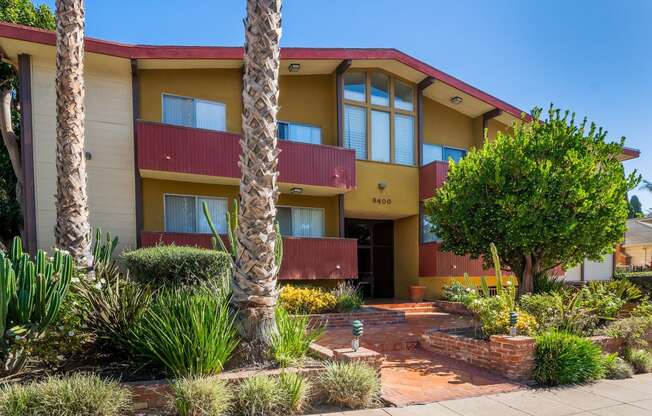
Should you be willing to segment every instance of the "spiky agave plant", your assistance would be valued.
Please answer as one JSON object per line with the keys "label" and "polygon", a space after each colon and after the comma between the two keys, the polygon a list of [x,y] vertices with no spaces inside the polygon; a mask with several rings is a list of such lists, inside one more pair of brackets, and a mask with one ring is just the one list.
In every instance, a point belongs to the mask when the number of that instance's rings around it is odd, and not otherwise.
{"label": "spiky agave plant", "polygon": [[15,236],[8,256],[0,252],[0,366],[0,377],[11,375],[21,370],[26,363],[27,355],[26,349],[18,345],[18,341],[40,336],[57,318],[63,301],[67,295],[74,268],[72,256],[62,251],[55,251],[54,256],[49,259],[44,251],[38,250],[34,261],[29,254],[23,252],[22,240]]}
{"label": "spiky agave plant", "polygon": [[[232,212],[226,211],[227,236],[229,243],[229,249],[227,249],[212,220],[208,206],[206,202],[202,202],[203,213],[212,234],[211,240],[211,244],[214,250],[223,251],[221,252],[229,253],[232,260],[232,265],[234,265],[237,254],[237,245],[235,237],[235,233],[238,226],[238,220],[237,216],[238,210],[238,202],[234,199],[233,204]],[[280,231],[280,224],[276,222],[275,262],[277,266],[277,270],[280,270],[283,256],[283,243]]]}

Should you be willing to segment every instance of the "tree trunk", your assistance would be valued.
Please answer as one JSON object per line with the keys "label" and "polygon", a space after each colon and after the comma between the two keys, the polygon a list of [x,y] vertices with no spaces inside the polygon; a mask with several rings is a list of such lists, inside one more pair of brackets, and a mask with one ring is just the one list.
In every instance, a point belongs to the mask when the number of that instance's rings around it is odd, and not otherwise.
{"label": "tree trunk", "polygon": [[84,123],[85,118],[84,99],[85,90],[83,74],[84,42],[84,17],[83,0],[56,0],[57,47],[56,52],[56,101],[57,117],[56,134],[57,138],[56,151],[57,182],[56,205],[55,243],[58,248],[69,251],[79,267],[90,268],[92,263],[91,246],[91,233],[88,208],[86,163],[84,145],[85,136]]}
{"label": "tree trunk", "polygon": [[518,292],[519,296],[525,294],[533,292],[534,288],[534,271],[532,255],[524,255],[524,265]]}
{"label": "tree trunk", "polygon": [[281,0],[248,0],[245,32],[243,90],[242,149],[239,163],[241,170],[239,218],[236,236],[238,251],[232,283],[233,292],[232,303],[237,311],[237,325],[241,336],[250,346],[254,355],[264,356],[273,335],[277,332],[274,311],[278,295],[276,284],[278,269],[275,259],[277,183],[277,164],[278,158],[277,139],[278,83],[280,59]]}
{"label": "tree trunk", "polygon": [[23,174],[21,154],[18,138],[14,131],[12,123],[12,92],[11,83],[9,81],[0,91],[0,99],[2,100],[0,106],[0,129],[4,144],[7,150],[14,173],[16,177],[16,199],[24,216],[23,183]]}

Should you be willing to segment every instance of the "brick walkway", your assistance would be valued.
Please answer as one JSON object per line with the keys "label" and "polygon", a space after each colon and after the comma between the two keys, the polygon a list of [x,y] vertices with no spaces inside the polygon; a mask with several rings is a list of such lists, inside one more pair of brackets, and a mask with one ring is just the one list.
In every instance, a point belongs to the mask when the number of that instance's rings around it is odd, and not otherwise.
{"label": "brick walkway", "polygon": [[[427,352],[418,347],[418,339],[425,330],[434,328],[447,329],[451,328],[468,327],[472,322],[469,317],[437,312],[433,309],[416,311],[406,314],[406,323],[377,326],[365,326],[364,333],[361,342],[362,346],[385,354],[386,358],[381,369],[381,377],[384,399],[397,406],[402,406],[490,394],[513,391],[522,387],[490,372],[453,360]],[[349,347],[351,340],[351,328],[338,328],[329,330],[318,343],[331,349]],[[389,304],[388,308],[400,308],[395,304]],[[410,310],[409,304],[405,309]]]}

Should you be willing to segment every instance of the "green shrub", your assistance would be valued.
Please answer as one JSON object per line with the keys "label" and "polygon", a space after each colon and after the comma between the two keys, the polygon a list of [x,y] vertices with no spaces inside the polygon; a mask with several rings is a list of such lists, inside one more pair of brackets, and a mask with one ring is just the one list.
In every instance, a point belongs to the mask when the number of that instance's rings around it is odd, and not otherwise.
{"label": "green shrub", "polygon": [[80,300],[81,309],[85,321],[89,328],[95,332],[99,341],[112,349],[124,352],[129,350],[131,335],[135,324],[140,320],[152,301],[152,291],[146,286],[140,285],[121,276],[119,271],[113,264],[102,268],[95,281],[81,280],[76,286],[76,292]]}
{"label": "green shrub", "polygon": [[652,303],[648,298],[644,299],[632,310],[631,315],[638,317],[645,317],[652,318]]}
{"label": "green shrub", "polygon": [[280,307],[276,309],[276,321],[278,332],[273,338],[271,348],[272,354],[276,362],[282,366],[287,366],[304,358],[308,353],[310,344],[316,341],[323,333],[323,328],[313,329],[309,328],[309,318],[305,316],[293,316]]}
{"label": "green shrub", "polygon": [[633,377],[634,372],[632,366],[626,361],[620,357],[616,354],[608,354],[603,357],[604,363],[605,378],[610,379],[625,379]]}
{"label": "green shrub", "polygon": [[627,297],[626,293],[618,293],[615,288],[604,282],[593,281],[581,289],[581,297],[580,299],[582,306],[591,311],[603,320],[615,317],[627,301]]}
{"label": "green shrub", "polygon": [[652,354],[648,350],[642,349],[633,349],[626,352],[625,359],[630,363],[633,368],[635,373],[640,374],[644,373],[648,373],[652,371]]}
{"label": "green shrub", "polygon": [[539,326],[538,332],[544,332],[553,330],[571,333],[580,336],[591,336],[602,320],[595,307],[584,302],[587,292],[567,289],[561,291],[542,294],[524,295],[519,299],[519,306],[535,318]]}
{"label": "green shrub", "polygon": [[[509,334],[510,328],[510,317],[511,308],[505,294],[487,297],[480,297],[471,302],[467,307],[476,314],[480,322],[484,336],[488,337],[492,335],[505,335]],[[516,326],[517,332],[522,335],[531,335],[535,333],[538,325],[534,317],[525,311],[518,311],[518,320]]]}
{"label": "green shrub", "polygon": [[277,379],[272,377],[261,375],[256,375],[252,377],[244,379],[238,386],[236,397],[236,406],[237,414],[243,416],[277,415],[281,413],[283,401],[283,394]]}
{"label": "green shrub", "polygon": [[632,316],[627,318],[616,320],[610,323],[605,327],[600,329],[598,333],[602,335],[618,338],[623,341],[623,346],[627,349],[647,347],[646,335],[652,328],[652,317],[642,317]]}
{"label": "green shrub", "polygon": [[0,390],[0,416],[75,416],[82,415],[105,416],[121,416],[129,413],[131,402],[131,393],[126,389],[121,387],[117,382],[104,380],[94,375],[82,375],[78,374],[69,377],[59,378],[50,378],[44,381],[31,383],[23,385],[9,385]]}
{"label": "green shrub", "polygon": [[143,248],[124,253],[122,257],[132,277],[141,282],[151,284],[155,286],[189,284],[194,284],[206,281],[228,279],[231,269],[231,261],[227,253],[211,250],[193,247],[169,245],[163,245],[155,247]]}
{"label": "green shrub", "polygon": [[279,304],[288,312],[292,314],[314,314],[334,311],[337,304],[337,299],[333,294],[320,288],[308,287],[301,287],[289,285],[285,285],[282,289],[279,300]]}
{"label": "green shrub", "polygon": [[307,407],[309,402],[312,388],[311,382],[300,374],[296,373],[282,373],[278,379],[279,388],[282,394],[282,402],[281,406],[284,414],[299,414]]}
{"label": "green shrub", "polygon": [[563,279],[559,276],[555,275],[551,275],[546,271],[542,271],[535,274],[534,277],[534,288],[533,293],[537,294],[548,293],[552,293],[557,292],[563,289],[564,285]]}
{"label": "green shrub", "polygon": [[365,408],[374,406],[378,404],[380,396],[380,382],[376,373],[376,370],[366,364],[357,362],[345,363],[334,362],[327,364],[324,372],[319,375],[318,380],[319,389],[326,402],[337,405],[353,409]]}
{"label": "green shrub", "polygon": [[217,416],[226,415],[230,409],[233,398],[231,390],[225,381],[213,376],[205,377],[182,378],[177,380],[172,384],[174,395],[174,407],[179,416]]}
{"label": "green shrub", "polygon": [[477,292],[475,288],[467,284],[454,280],[450,284],[443,287],[442,292],[443,299],[447,301],[454,302],[459,302],[463,303],[467,305],[477,298]]}
{"label": "green shrub", "polygon": [[132,344],[137,351],[164,367],[174,376],[211,375],[221,371],[238,343],[234,319],[228,310],[229,296],[223,292],[201,286],[193,288],[168,289],[159,294],[137,324],[132,334]]}
{"label": "green shrub", "polygon": [[336,288],[332,292],[336,299],[336,311],[344,313],[360,309],[363,304],[363,297],[359,289],[354,284],[345,282],[340,282]]}
{"label": "green shrub", "polygon": [[582,383],[602,378],[604,374],[603,359],[600,348],[589,340],[575,335],[561,332],[550,331],[536,337],[535,367],[533,373],[535,379],[540,385],[551,386]]}

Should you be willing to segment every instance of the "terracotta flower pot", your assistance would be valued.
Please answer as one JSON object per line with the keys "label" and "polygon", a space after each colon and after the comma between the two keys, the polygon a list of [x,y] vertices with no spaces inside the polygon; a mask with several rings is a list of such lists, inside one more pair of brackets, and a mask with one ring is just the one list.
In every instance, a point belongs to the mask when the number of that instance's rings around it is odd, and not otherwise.
{"label": "terracotta flower pot", "polygon": [[422,302],[425,294],[426,288],[425,286],[415,285],[413,285],[409,287],[409,289],[410,297],[411,301],[417,303]]}

